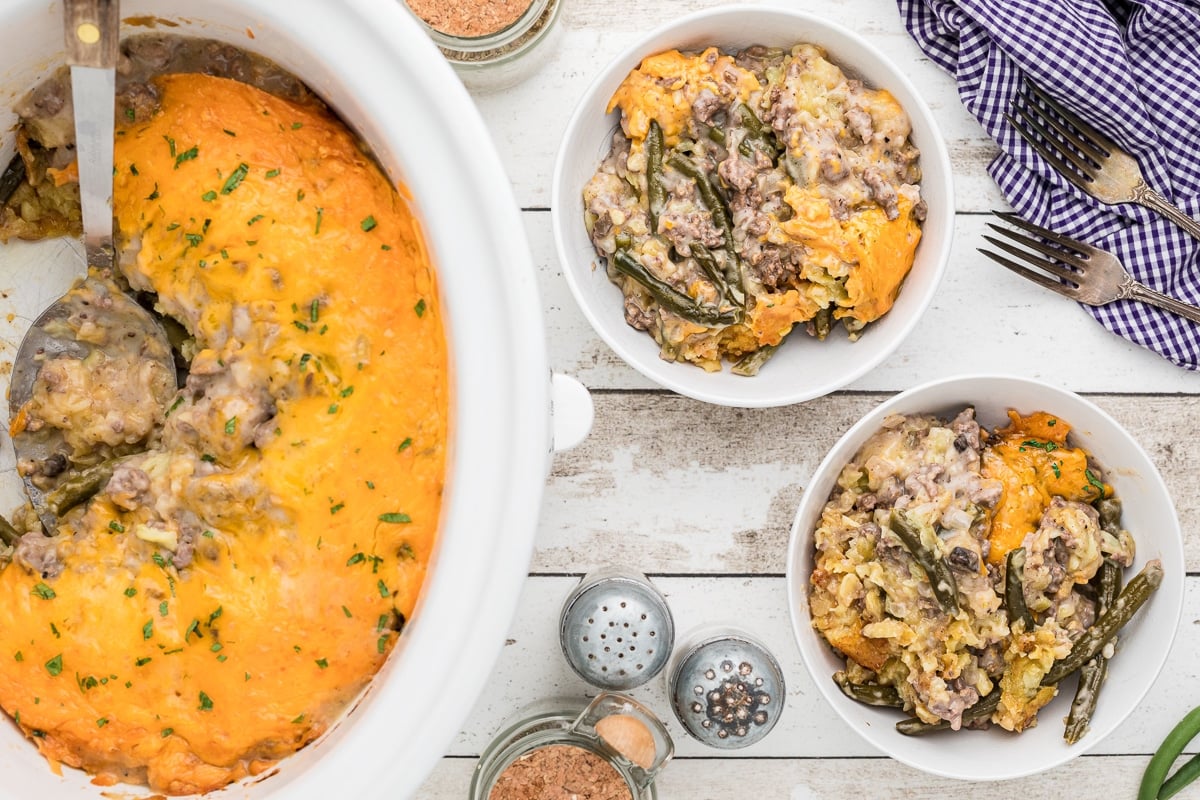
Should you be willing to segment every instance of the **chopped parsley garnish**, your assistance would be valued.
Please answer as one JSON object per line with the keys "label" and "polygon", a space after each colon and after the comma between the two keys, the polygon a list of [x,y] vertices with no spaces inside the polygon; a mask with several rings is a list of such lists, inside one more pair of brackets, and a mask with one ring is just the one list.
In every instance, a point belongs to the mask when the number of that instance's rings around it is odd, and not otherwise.
{"label": "chopped parsley garnish", "polygon": [[373,229],[377,226],[377,222],[373,216],[368,216],[362,220],[360,224],[361,228],[365,233]]}
{"label": "chopped parsley garnish", "polygon": [[132,122],[136,120],[136,113],[133,107],[127,107],[124,112],[126,119]]}
{"label": "chopped parsley garnish", "polygon": [[233,435],[236,431],[238,418],[235,415],[226,421],[224,427],[224,431],[226,435]]}
{"label": "chopped parsley garnish", "polygon": [[124,589],[124,595],[127,597],[134,597],[137,593],[137,589],[131,586]]}
{"label": "chopped parsley garnish", "polygon": [[340,502],[330,507],[330,511],[331,515],[337,513],[344,508],[344,502]]}
{"label": "chopped parsley garnish", "polygon": [[422,317],[425,312],[426,308],[426,303],[423,298],[418,301],[414,307],[414,310],[418,317]]}
{"label": "chopped parsley garnish", "polygon": [[199,710],[206,711],[212,710],[213,706],[213,701],[205,692],[201,691],[199,693]]}
{"label": "chopped parsley garnish", "polygon": [[187,233],[183,236],[188,240],[190,246],[198,246],[203,240],[203,234]]}
{"label": "chopped parsley garnish", "polygon": [[[344,615],[348,618],[352,618],[353,615],[347,606],[343,605],[342,608]],[[19,657],[18,660],[22,660]],[[20,656],[20,653],[17,654]]]}
{"label": "chopped parsley garnish", "polygon": [[174,139],[170,137],[164,135],[163,138],[168,143],[170,156],[174,158],[176,155],[176,145]]}
{"label": "chopped parsley garnish", "polygon": [[389,634],[383,634],[378,638],[377,643],[377,650],[380,654],[384,653],[386,649],[386,645],[389,638]]}
{"label": "chopped parsley garnish", "polygon": [[310,305],[310,322],[316,323],[319,319],[319,299],[314,299]]}
{"label": "chopped parsley garnish", "polygon": [[411,523],[411,518],[408,514],[399,512],[390,512],[379,515],[378,519],[382,522],[396,524],[404,524]]}
{"label": "chopped parsley garnish", "polygon": [[1087,479],[1089,485],[1097,490],[1101,498],[1106,497],[1106,487],[1096,476],[1090,469],[1085,469],[1085,476]]}
{"label": "chopped parsley garnish", "polygon": [[280,174],[280,169],[275,168],[275,169],[268,170],[265,174],[265,178],[272,179],[276,177]]}
{"label": "chopped parsley garnish", "polygon": [[403,543],[399,548],[397,552],[398,557],[403,560],[412,560],[416,557],[412,547],[409,543]]}
{"label": "chopped parsley garnish", "polygon": [[153,620],[152,618],[146,622],[143,627],[142,632],[144,641],[150,639],[153,635]]}
{"label": "chopped parsley garnish", "polygon": [[249,166],[244,163],[240,163],[231,174],[224,184],[221,190],[221,194],[229,194],[236,189],[248,173]]}
{"label": "chopped parsley garnish", "polygon": [[96,720],[97,727],[102,727],[108,724],[109,719],[102,717]]}
{"label": "chopped parsley garnish", "polygon": [[316,221],[314,231],[314,235],[319,234],[321,228],[323,216],[323,208],[319,207],[316,210]]}
{"label": "chopped parsley garnish", "polygon": [[223,612],[223,606],[219,606],[208,616],[207,624],[211,627],[214,621],[222,616]]}
{"label": "chopped parsley garnish", "polygon": [[[181,153],[176,156],[175,167],[177,170],[181,164],[187,161],[194,160],[198,155],[198,146],[194,146],[189,149]],[[172,148],[174,147],[174,143],[172,141]]]}
{"label": "chopped parsley garnish", "polygon": [[202,635],[199,631],[199,627],[200,623],[198,619],[193,619],[185,631],[184,637],[185,642],[189,636],[195,634],[198,638],[202,638]]}
{"label": "chopped parsley garnish", "polygon": [[211,190],[204,193],[201,197],[202,200],[206,202],[210,202],[214,201],[217,197],[217,193]]}
{"label": "chopped parsley garnish", "polygon": [[381,597],[386,598],[390,597],[391,593],[386,584],[382,579],[378,579],[377,586]]}
{"label": "chopped parsley garnish", "polygon": [[227,135],[232,137],[236,137],[237,136],[236,132],[233,131],[229,129],[223,129],[223,132]]}
{"label": "chopped parsley garnish", "polygon": [[257,222],[263,219],[264,217],[261,213],[252,217],[247,223],[248,226],[254,225]]}
{"label": "chopped parsley garnish", "polygon": [[305,332],[309,331],[308,325],[298,320],[293,320],[293,325],[299,329]]}
{"label": "chopped parsley garnish", "polygon": [[112,531],[117,533],[121,533],[125,532],[125,528],[119,521],[113,520],[109,522],[107,527]]}
{"label": "chopped parsley garnish", "polygon": [[135,164],[131,163],[129,168],[131,175],[136,176],[140,174]]}
{"label": "chopped parsley garnish", "polygon": [[56,597],[56,592],[49,586],[43,582],[40,582],[35,585],[31,591],[32,594],[36,595],[42,599],[47,600],[52,599]]}
{"label": "chopped parsley garnish", "polygon": [[369,480],[365,481],[367,488],[373,490],[375,489],[375,485],[373,481]]}
{"label": "chopped parsley garnish", "polygon": [[158,182],[155,182],[153,190],[151,194],[146,197],[147,201],[154,201],[160,197],[159,188]]}
{"label": "chopped parsley garnish", "polygon": [[173,728],[168,727],[163,729],[161,733],[162,738],[167,738],[173,734]]}
{"label": "chopped parsley garnish", "polygon": [[[22,651],[17,651],[14,655],[14,660],[19,663],[24,661],[24,657]],[[346,610],[345,606],[343,606],[343,610]],[[349,612],[347,610],[347,616],[349,616]]]}
{"label": "chopped parsley garnish", "polygon": [[60,675],[63,669],[63,658],[62,654],[60,654],[45,662],[45,667],[50,675],[56,677]]}
{"label": "chopped parsley garnish", "polygon": [[1061,478],[1060,462],[1054,462],[1051,464],[1051,468],[1056,478]]}
{"label": "chopped parsley garnish", "polygon": [[353,394],[354,390],[354,386],[348,386],[339,393],[342,398],[346,398]]}
{"label": "chopped parsley garnish", "polygon": [[360,552],[356,552],[350,557],[346,563],[347,567],[361,563],[365,561],[365,557],[364,553]]}
{"label": "chopped parsley garnish", "polygon": [[205,453],[201,455],[201,460],[210,463],[215,463],[216,459],[213,455]]}
{"label": "chopped parsley garnish", "polygon": [[336,414],[339,409],[339,405],[335,403],[329,406],[327,412],[329,414]]}
{"label": "chopped parsley garnish", "polygon": [[166,617],[169,610],[168,606],[168,602],[164,600],[160,602],[159,606],[159,610],[160,616]]}
{"label": "chopped parsley garnish", "polygon": [[402,452],[412,446],[413,442],[412,437],[407,437],[398,447],[398,452]]}
{"label": "chopped parsley garnish", "polygon": [[1029,447],[1043,450],[1048,453],[1055,451],[1058,447],[1057,443],[1032,439],[1022,441],[1021,445],[1024,447]]}
{"label": "chopped parsley garnish", "polygon": [[143,666],[151,661],[153,659],[150,657],[141,657],[135,660],[135,666],[139,667]]}
{"label": "chopped parsley garnish", "polygon": [[328,668],[328,662],[326,658],[322,658],[315,661],[315,662],[319,668],[324,669]]}

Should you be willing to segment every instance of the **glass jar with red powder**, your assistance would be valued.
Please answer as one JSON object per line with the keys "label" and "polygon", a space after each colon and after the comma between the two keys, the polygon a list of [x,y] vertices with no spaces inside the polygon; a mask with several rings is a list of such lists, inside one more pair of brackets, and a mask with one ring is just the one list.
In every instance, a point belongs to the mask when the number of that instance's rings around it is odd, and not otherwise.
{"label": "glass jar with red powder", "polygon": [[407,5],[470,90],[489,91],[508,87],[522,80],[539,67],[550,53],[562,0],[406,0]]}
{"label": "glass jar with red powder", "polygon": [[543,702],[524,710],[498,733],[480,757],[470,788],[470,800],[655,800],[654,778],[673,755],[673,743],[663,724],[652,712],[628,697],[613,693],[602,693],[584,707],[582,701]]}

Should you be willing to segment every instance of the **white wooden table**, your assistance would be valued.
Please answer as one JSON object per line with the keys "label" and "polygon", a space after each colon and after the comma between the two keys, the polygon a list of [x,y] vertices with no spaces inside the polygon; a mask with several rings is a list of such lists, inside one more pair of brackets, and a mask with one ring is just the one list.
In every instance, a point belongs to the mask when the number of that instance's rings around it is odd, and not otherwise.
{"label": "white wooden table", "polygon": [[[1080,787],[1104,787],[1106,797],[1132,798],[1149,755],[1180,716],[1200,701],[1200,511],[1196,475],[1200,474],[1200,378],[1108,333],[1076,306],[993,265],[975,251],[989,210],[1006,206],[985,169],[996,149],[958,100],[953,80],[929,62],[906,34],[892,0],[796,0],[788,5],[827,16],[876,42],[921,88],[949,144],[957,186],[957,228],[950,269],[923,323],[888,362],[842,393],[793,407],[756,411],[707,406],[656,388],[622,362],[593,332],[573,301],[557,263],[549,217],[550,179],[558,141],[574,104],[602,65],[650,28],[696,9],[718,4],[712,0],[565,0],[559,44],[549,64],[513,90],[475,96],[515,187],[540,279],[552,369],[577,376],[592,391],[596,412],[594,430],[580,447],[557,458],[548,484],[535,552],[521,604],[490,682],[451,748],[419,793],[419,798],[463,798],[480,752],[508,715],[539,698],[595,694],[570,669],[559,651],[556,628],[561,602],[587,570],[613,562],[643,571],[665,592],[681,633],[715,619],[733,619],[768,643],[784,667],[788,690],[781,722],[763,741],[740,751],[715,751],[689,738],[671,715],[663,675],[630,693],[663,716],[675,739],[677,755],[657,782],[661,798],[847,798],[861,795],[933,799],[965,790],[958,782],[934,778],[881,756],[851,731],[822,699],[802,663],[791,633],[784,576],[787,540],[793,514],[808,479],[824,453],[857,418],[890,394],[936,377],[987,370],[1040,378],[1084,394],[1114,416],[1139,439],[1166,478],[1181,517],[1189,577],[1182,627],[1164,672],[1142,705],[1121,728],[1087,755],[1050,774],[970,788],[972,797],[1041,799],[1075,795]],[[1179,796],[1200,798],[1200,786]]]}

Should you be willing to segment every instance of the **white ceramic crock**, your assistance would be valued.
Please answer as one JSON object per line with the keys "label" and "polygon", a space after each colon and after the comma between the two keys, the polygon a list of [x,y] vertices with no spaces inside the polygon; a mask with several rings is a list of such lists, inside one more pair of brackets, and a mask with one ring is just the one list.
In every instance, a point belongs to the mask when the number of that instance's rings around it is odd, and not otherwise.
{"label": "white ceramic crock", "polygon": [[[512,191],[476,108],[448,65],[399,2],[387,0],[211,0],[125,0],[121,9],[126,35],[142,31],[151,17],[162,31],[218,38],[270,57],[314,88],[368,143],[392,177],[406,185],[422,222],[438,270],[451,347],[453,399],[451,463],[439,546],[417,612],[388,663],[356,705],[326,737],[280,764],[269,776],[220,791],[222,798],[402,798],[414,794],[464,722],[498,655],[526,575],[553,441],[561,450],[585,436],[591,420],[590,400],[578,383],[549,373],[536,279]],[[63,62],[62,3],[43,0],[4,0],[0,16],[0,165],[12,157],[13,103]],[[30,319],[63,291],[81,265],[76,248],[61,242],[0,245],[0,362],[10,361]],[[72,769],[56,775],[13,725],[0,724],[0,799],[111,797]],[[21,500],[10,443],[5,436],[0,454],[0,509],[10,509]],[[551,429],[551,403],[565,410]],[[117,786],[122,797],[146,793]]]}

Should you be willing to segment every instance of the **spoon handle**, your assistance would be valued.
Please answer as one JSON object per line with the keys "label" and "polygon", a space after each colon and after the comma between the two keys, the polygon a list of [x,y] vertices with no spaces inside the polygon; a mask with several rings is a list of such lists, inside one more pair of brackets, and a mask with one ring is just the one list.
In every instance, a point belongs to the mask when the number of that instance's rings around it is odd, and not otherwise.
{"label": "spoon handle", "polygon": [[85,250],[90,267],[112,266],[112,213],[115,70],[119,52],[119,0],[66,0],[64,13],[67,59],[70,65]]}

